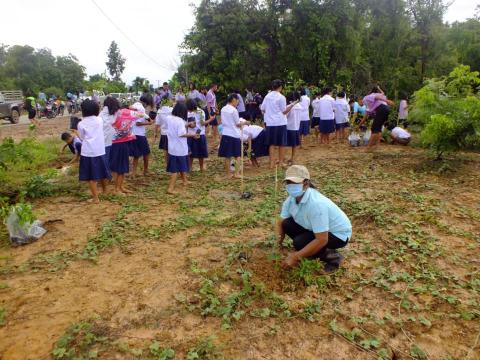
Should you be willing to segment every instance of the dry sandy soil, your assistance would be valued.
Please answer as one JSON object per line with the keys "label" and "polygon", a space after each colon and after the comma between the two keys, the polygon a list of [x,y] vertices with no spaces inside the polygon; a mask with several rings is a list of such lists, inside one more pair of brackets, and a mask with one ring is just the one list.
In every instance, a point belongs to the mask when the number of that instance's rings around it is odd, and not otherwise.
{"label": "dry sandy soil", "polygon": [[[300,162],[308,166],[319,190],[337,202],[352,219],[355,234],[347,248],[342,250],[345,260],[340,270],[332,275],[323,274],[321,263],[315,261],[305,262],[299,270],[284,272],[278,263],[284,255],[276,246],[272,237],[274,220],[285,194],[280,183],[275,192],[275,172],[266,168],[246,170],[246,189],[254,194],[250,200],[240,199],[240,182],[222,180],[222,165],[215,155],[210,158],[206,174],[195,171],[190,175],[190,185],[174,197],[165,195],[167,180],[161,153],[154,151],[152,176],[127,180],[134,195],[123,198],[108,196],[98,206],[87,203],[83,192],[41,199],[34,203],[37,215],[43,220],[60,220],[47,225],[48,233],[37,242],[20,248],[11,248],[5,235],[0,248],[0,308],[4,309],[0,330],[0,358],[4,360],[61,358],[66,359],[97,357],[103,359],[168,359],[166,348],[174,351],[174,358],[287,359],[480,359],[480,156],[468,153],[443,162],[434,162],[424,150],[383,145],[374,155],[341,144],[328,147],[309,147],[299,153]],[[57,134],[64,123],[42,127],[39,131]],[[75,171],[62,181],[77,182]]]}

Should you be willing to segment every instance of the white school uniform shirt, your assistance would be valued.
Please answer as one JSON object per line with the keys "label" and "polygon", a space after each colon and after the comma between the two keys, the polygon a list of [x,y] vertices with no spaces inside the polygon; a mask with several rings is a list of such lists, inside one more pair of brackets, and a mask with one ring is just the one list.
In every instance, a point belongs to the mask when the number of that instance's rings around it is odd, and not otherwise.
{"label": "white school uniform shirt", "polygon": [[393,137],[401,139],[408,139],[412,136],[411,135],[409,132],[402,128],[397,126],[397,127],[394,128],[391,133]]}
{"label": "white school uniform shirt", "polygon": [[260,134],[264,129],[263,127],[256,125],[249,125],[243,127],[244,141],[250,139],[255,140]]}
{"label": "white school uniform shirt", "polygon": [[202,127],[201,123],[203,119],[204,121],[204,114],[203,110],[199,110],[199,111],[192,112],[188,112],[187,117],[188,121],[191,117],[195,118],[195,127],[193,128],[187,128],[187,133],[190,134],[196,134],[197,130],[200,129],[200,134],[198,135],[205,135],[205,128],[204,124]]}
{"label": "white school uniform shirt", "polygon": [[320,98],[316,97],[312,102],[313,113],[313,117],[318,118],[320,118]]}
{"label": "white school uniform shirt", "polygon": [[[134,135],[139,136],[146,136],[146,126],[138,126],[135,124],[145,122],[145,118],[141,117],[143,118],[138,118],[135,122],[134,126],[132,127],[132,131]],[[132,105],[132,106],[136,111],[145,114],[146,112],[145,108],[144,107],[141,103],[137,102]]]}
{"label": "white school uniform shirt", "polygon": [[158,112],[156,117],[155,124],[160,126],[161,131],[161,135],[166,135],[167,127],[167,118],[172,114],[173,108],[167,106],[163,106]]}
{"label": "white school uniform shirt", "polygon": [[300,119],[302,121],[309,121],[310,119],[309,109],[311,101],[309,97],[306,95],[302,95],[300,101],[301,108]]}
{"label": "white school uniform shirt", "polygon": [[285,96],[283,96],[280,92],[276,91],[270,91],[265,97],[262,103],[260,108],[264,113],[264,121],[267,126],[282,126],[287,125],[287,119],[284,113],[286,110],[287,105]]}
{"label": "white school uniform shirt", "polygon": [[399,106],[399,111],[398,118],[401,119],[407,119],[408,117],[408,104],[406,100],[401,100]]}
{"label": "white school uniform shirt", "polygon": [[239,113],[244,112],[246,111],[245,104],[243,97],[238,93],[237,92],[238,99],[239,97],[239,102],[237,106],[237,109]]}
{"label": "white school uniform shirt", "polygon": [[108,106],[104,106],[102,110],[99,115],[102,120],[103,124],[105,147],[111,146],[113,137],[115,135],[115,131],[112,125],[115,120],[115,114],[110,116]]}
{"label": "white school uniform shirt", "polygon": [[287,115],[287,130],[294,131],[298,131],[300,128],[300,123],[302,118],[303,112],[303,107],[300,103],[296,103],[291,110]]}
{"label": "white school uniform shirt", "polygon": [[188,98],[193,100],[200,99],[200,100],[202,99],[201,95],[199,91],[195,89],[195,90],[189,92],[188,94]]}
{"label": "white school uniform shirt", "polygon": [[79,137],[82,141],[81,156],[88,157],[96,157],[100,156],[105,155],[105,142],[103,128],[103,122],[101,118],[97,116],[91,116],[83,118],[79,123],[78,126],[78,133]]}
{"label": "white school uniform shirt", "polygon": [[319,116],[321,120],[333,120],[335,117],[334,113],[335,105],[335,101],[329,94],[323,96],[320,100],[319,110],[320,116]]}
{"label": "white school uniform shirt", "polygon": [[344,98],[337,98],[335,101],[335,116],[336,124],[341,124],[347,122],[348,122],[349,116],[349,105],[346,99]]}
{"label": "white school uniform shirt", "polygon": [[186,125],[185,121],[181,118],[171,115],[167,119],[168,126],[167,130],[168,144],[168,154],[175,156],[188,156],[188,145],[187,138],[181,136],[187,134]]}
{"label": "white school uniform shirt", "polygon": [[227,103],[221,110],[221,118],[223,127],[222,136],[228,136],[240,139],[241,135],[240,129],[237,125],[241,124],[240,123],[239,113],[237,109],[231,105]]}

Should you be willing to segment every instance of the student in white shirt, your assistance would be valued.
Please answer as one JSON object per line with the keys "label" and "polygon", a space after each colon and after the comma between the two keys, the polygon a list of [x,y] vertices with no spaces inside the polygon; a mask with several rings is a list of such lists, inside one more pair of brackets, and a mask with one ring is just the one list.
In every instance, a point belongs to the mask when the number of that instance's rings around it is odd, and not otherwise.
{"label": "student in white shirt", "polygon": [[305,86],[300,89],[300,96],[301,94],[300,101],[301,108],[300,117],[300,127],[299,129],[301,140],[300,148],[304,142],[306,136],[310,135],[310,112],[309,112],[311,101],[309,96],[307,95]]}
{"label": "student in white shirt", "polygon": [[332,96],[332,90],[330,87],[326,87],[322,92],[323,96],[321,97],[319,106],[320,118],[319,124],[320,138],[320,144],[330,144],[330,134],[335,133],[335,116],[334,112],[335,106],[335,101]]}
{"label": "student in white shirt", "polygon": [[398,116],[399,124],[400,124],[406,128],[407,128],[409,124],[408,123],[408,96],[404,93],[402,93],[400,97],[399,109]]}
{"label": "student in white shirt", "polygon": [[315,94],[315,98],[312,102],[313,114],[312,119],[311,128],[314,129],[315,137],[315,141],[318,145],[319,138],[319,134],[320,110],[320,100],[322,96],[319,92]]}
{"label": "student in white shirt", "polygon": [[136,137],[136,139],[129,143],[130,149],[130,156],[133,157],[132,168],[133,166],[132,175],[135,177],[137,173],[138,164],[140,157],[143,157],[144,175],[147,176],[149,172],[149,163],[150,149],[146,134],[146,126],[151,125],[153,121],[152,118],[155,119],[156,115],[153,111],[155,108],[153,101],[153,97],[149,94],[141,95],[140,102],[134,103],[131,107],[132,110],[146,114],[147,116],[142,119],[138,119],[133,127],[133,133]]}
{"label": "student in white shirt", "polygon": [[335,101],[335,114],[336,130],[337,140],[342,141],[346,138],[346,134],[345,130],[350,126],[349,119],[350,107],[346,98],[346,95],[344,91],[339,92]]}
{"label": "student in white shirt", "polygon": [[231,178],[232,176],[230,172],[230,162],[232,157],[235,158],[235,173],[232,177],[240,178],[240,174],[239,159],[241,155],[241,132],[239,128],[250,123],[242,119],[240,119],[237,107],[239,100],[237,94],[230,94],[227,99],[227,104],[221,110],[221,116],[223,128],[222,129],[222,133],[219,150],[218,151],[218,156],[224,158],[225,172],[227,178]]}
{"label": "student in white shirt", "polygon": [[394,127],[391,132],[392,144],[397,144],[406,146],[407,145],[408,145],[411,140],[411,135],[408,131],[403,128],[399,126]]}
{"label": "student in white shirt", "polygon": [[87,99],[82,102],[81,107],[83,119],[78,125],[78,134],[82,144],[79,169],[79,181],[88,181],[90,190],[92,194],[92,202],[99,203],[97,188],[97,181],[101,182],[103,192],[106,192],[107,186],[107,181],[111,176],[105,157],[105,143],[102,120],[98,117],[99,113],[99,104],[92,100]]}
{"label": "student in white shirt", "polygon": [[287,95],[287,102],[290,104],[295,103],[295,104],[287,115],[287,146],[291,148],[291,157],[288,162],[290,166],[294,163],[295,159],[296,148],[301,145],[300,129],[302,120],[301,120],[304,113],[304,109],[302,103],[297,101],[300,100],[300,94],[297,92],[292,92]]}
{"label": "student in white shirt", "polygon": [[113,138],[115,134],[115,130],[112,126],[115,120],[115,116],[116,112],[120,109],[120,104],[118,100],[114,97],[108,96],[104,101],[104,106],[102,110],[99,115],[103,122],[103,126],[105,143],[105,155],[108,166],[110,159],[110,153],[112,145]]}
{"label": "student in white shirt", "polygon": [[247,125],[243,127],[244,141],[248,141],[248,147],[250,154],[250,159],[253,166],[260,167],[258,162],[258,158],[261,157],[268,156],[269,154],[268,144],[266,142],[266,137],[265,130],[263,127],[256,125]]}
{"label": "student in white shirt", "polygon": [[187,131],[188,134],[199,135],[199,137],[189,137],[187,141],[189,149],[189,165],[191,169],[193,164],[193,159],[199,159],[200,171],[204,172],[204,159],[208,158],[208,148],[205,133],[205,127],[213,121],[216,117],[212,116],[209,120],[205,120],[205,113],[202,109],[198,108],[197,101],[189,98],[186,103],[187,109],[188,110],[187,119],[188,124]]}
{"label": "student in white shirt", "polygon": [[167,126],[168,122],[167,119],[172,113],[173,107],[169,104],[167,104],[171,102],[168,100],[160,109],[157,113],[155,124],[155,132],[154,139],[156,140],[160,131],[160,136],[159,149],[164,150],[165,162],[166,164],[168,161],[168,147]]}
{"label": "student in white shirt", "polygon": [[168,158],[166,171],[172,174],[167,191],[168,194],[176,194],[174,187],[179,173],[185,187],[188,184],[186,174],[190,169],[189,167],[188,146],[187,138],[193,137],[198,139],[200,135],[194,134],[188,134],[187,131],[186,124],[188,111],[184,103],[177,103],[172,111],[172,115],[168,117],[167,133],[168,141]]}
{"label": "student in white shirt", "polygon": [[[266,127],[266,134],[267,142],[269,146],[270,168],[274,168],[276,163],[286,166],[284,162],[285,152],[285,148],[287,144],[287,120],[286,116],[291,109],[296,103],[293,103],[287,106],[286,99],[281,93],[283,86],[283,82],[280,80],[274,80],[272,83],[272,90],[265,97],[260,107],[264,115],[264,120]],[[275,160],[274,153],[275,147],[278,147],[278,160]]]}

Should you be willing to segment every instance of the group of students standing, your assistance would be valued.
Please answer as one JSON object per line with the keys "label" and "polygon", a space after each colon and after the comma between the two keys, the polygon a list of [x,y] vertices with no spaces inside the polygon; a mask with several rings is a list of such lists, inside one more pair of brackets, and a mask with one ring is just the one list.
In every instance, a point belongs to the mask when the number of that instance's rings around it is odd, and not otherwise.
{"label": "group of students standing", "polygon": [[[213,83],[207,91],[198,92],[193,84],[187,96],[178,93],[174,96],[166,84],[153,96],[145,92],[137,103],[123,109],[115,98],[107,97],[100,112],[100,105],[94,100],[85,100],[81,105],[83,119],[79,123],[75,134],[63,133],[62,138],[79,160],[79,180],[88,181],[94,201],[98,203],[97,184],[99,180],[105,192],[108,180],[113,176],[115,186],[114,193],[123,194],[130,192],[124,186],[125,175],[130,172],[130,157],[134,177],[142,157],[144,175],[148,175],[150,148],[146,135],[146,127],[155,123],[155,142],[159,137],[159,148],[165,152],[166,171],[172,174],[166,193],[173,194],[178,175],[187,184],[186,174],[191,169],[194,159],[198,159],[201,171],[205,170],[205,160],[209,155],[206,131],[208,125],[212,127],[213,145],[218,147],[218,156],[224,159],[226,178],[240,177],[240,158],[244,147],[253,166],[259,166],[258,158],[269,156],[270,168],[295,164],[296,149],[303,143],[313,128],[316,142],[328,144],[333,133],[337,133],[337,139],[342,140],[346,138],[346,130],[350,125],[351,107],[344,92],[339,92],[336,100],[332,96],[332,89],[327,87],[311,101],[304,89],[289,92],[286,97],[282,94],[283,84],[282,80],[274,80],[270,91],[261,102],[253,97],[263,118],[264,127],[249,122],[252,117],[245,106],[245,101],[237,90],[228,96],[226,105],[219,110],[216,97],[217,85]],[[393,102],[387,98],[380,88],[375,87],[370,94],[353,104],[353,122],[362,127],[369,116],[373,118],[371,144],[375,144],[386,121]],[[285,162],[286,148],[291,148],[291,157]],[[247,104],[251,99],[252,93],[247,93]],[[232,159],[235,159],[235,168],[232,172]],[[310,120],[310,107],[314,109]]]}

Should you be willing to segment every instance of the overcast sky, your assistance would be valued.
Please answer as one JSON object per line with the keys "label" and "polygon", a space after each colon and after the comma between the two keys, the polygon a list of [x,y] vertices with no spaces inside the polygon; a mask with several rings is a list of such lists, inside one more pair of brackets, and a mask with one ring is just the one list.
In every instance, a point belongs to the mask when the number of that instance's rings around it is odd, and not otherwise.
{"label": "overcast sky", "polygon": [[[191,3],[198,4],[200,0],[135,0],[131,1],[115,0],[85,0],[81,1],[63,0],[1,0],[0,42],[10,45],[17,44],[23,45],[27,44],[36,48],[46,47],[51,49],[55,55],[65,55],[72,53],[77,56],[81,64],[85,66],[88,74],[105,72],[106,51],[111,41],[115,40],[119,45],[122,54],[127,59],[125,72],[121,78],[128,83],[137,76],[146,77],[156,86],[158,81],[162,82],[169,79],[175,71],[179,60],[179,47],[185,35],[192,26],[194,21]],[[476,5],[480,4],[480,0],[456,0],[446,15],[446,20],[452,22],[457,20],[461,21],[473,16]],[[132,44],[120,31],[116,29],[95,5],[94,1],[107,15],[136,45]]]}

